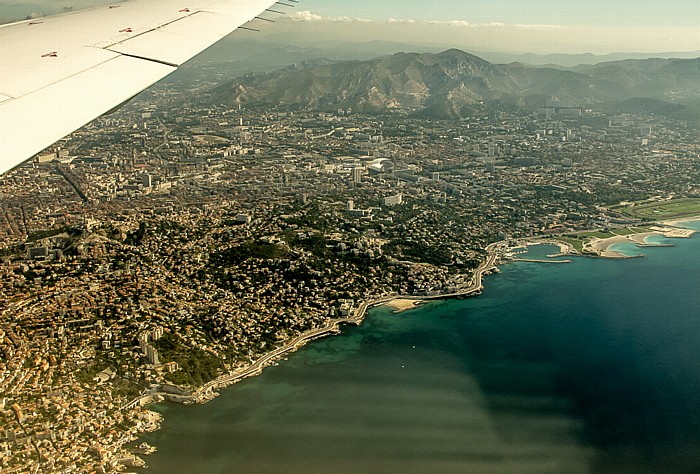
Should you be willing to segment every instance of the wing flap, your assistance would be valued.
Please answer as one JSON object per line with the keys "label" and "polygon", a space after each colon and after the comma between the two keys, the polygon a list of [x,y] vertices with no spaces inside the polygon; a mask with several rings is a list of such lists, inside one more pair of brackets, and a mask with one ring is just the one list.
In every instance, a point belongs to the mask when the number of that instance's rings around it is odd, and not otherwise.
{"label": "wing flap", "polygon": [[18,165],[69,133],[135,95],[171,72],[181,64],[276,3],[271,0],[133,0],[87,10],[0,26],[0,163],[0,174]]}
{"label": "wing flap", "polygon": [[[127,1],[110,6],[106,5],[88,10],[0,26],[0,94],[17,98],[94,67],[119,55],[97,46],[111,45],[154,29],[164,24],[184,18],[192,13],[185,11],[171,0]],[[206,6],[211,1],[197,0],[198,6]]]}
{"label": "wing flap", "polygon": [[[83,47],[67,47],[52,49],[50,45],[46,46],[39,43],[34,43],[23,49],[21,58],[18,53],[16,58],[7,59],[8,54],[0,63],[4,65],[0,71],[0,93],[6,96],[18,98],[94,67],[117,57],[117,53],[95,48]],[[21,64],[21,67],[5,67],[4,64]],[[3,50],[6,46],[3,42]]]}
{"label": "wing flap", "polygon": [[225,36],[230,33],[230,19],[222,16],[209,13],[200,12],[189,17],[184,21],[179,21],[109,47],[110,51],[176,65],[180,65]]}
{"label": "wing flap", "polygon": [[91,120],[112,109],[114,105],[126,101],[173,71],[173,67],[161,64],[123,56],[119,56],[111,60],[23,97],[0,103],[0,144],[2,151],[0,158],[0,174],[6,172]]}
{"label": "wing flap", "polygon": [[110,51],[172,64],[180,65],[233,31],[239,26],[253,20],[260,11],[266,6],[270,6],[276,2],[269,0],[265,0],[257,2],[231,2],[233,5],[226,5],[221,2],[207,6],[205,11],[196,12],[182,19],[113,45],[108,48]]}
{"label": "wing flap", "polygon": [[259,15],[259,14],[277,3],[276,1],[250,2],[246,2],[242,1],[234,2],[223,0],[211,2],[201,9],[205,11],[230,16],[228,17],[234,18],[245,19],[245,22],[249,21]]}

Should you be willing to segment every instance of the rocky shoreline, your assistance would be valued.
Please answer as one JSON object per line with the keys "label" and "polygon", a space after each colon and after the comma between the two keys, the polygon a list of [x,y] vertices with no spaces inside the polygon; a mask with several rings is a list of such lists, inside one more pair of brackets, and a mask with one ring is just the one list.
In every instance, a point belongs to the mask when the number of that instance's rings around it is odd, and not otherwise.
{"label": "rocky shoreline", "polygon": [[[548,244],[559,246],[560,252],[547,257],[581,256],[590,256],[602,258],[632,258],[607,249],[613,244],[627,242],[633,242],[641,247],[670,245],[648,243],[645,239],[652,235],[662,235],[669,238],[687,238],[692,236],[695,231],[678,227],[676,222],[664,222],[654,226],[647,232],[642,232],[602,239],[591,238],[594,251],[587,255],[576,251],[571,244],[556,237],[527,239],[513,241],[505,240],[491,244],[486,248],[487,257],[475,271],[470,284],[454,293],[429,296],[419,296],[392,294],[375,297],[361,303],[345,318],[329,321],[325,326],[308,331],[296,337],[284,345],[264,355],[246,367],[239,368],[210,381],[191,392],[185,391],[177,387],[157,387],[152,391],[131,401],[125,408],[145,407],[151,404],[166,401],[187,404],[203,404],[219,396],[219,391],[247,378],[258,375],[268,366],[276,364],[278,360],[301,348],[313,340],[341,333],[341,325],[361,325],[370,308],[383,305],[391,306],[397,312],[413,309],[426,301],[441,299],[462,298],[478,295],[483,289],[483,276],[497,270],[497,262],[505,256],[504,262],[532,261],[534,260],[514,258],[512,253],[514,249],[529,245]],[[130,453],[138,465],[146,465],[137,455],[148,454],[131,449]],[[544,263],[568,263],[572,260],[535,260]],[[160,425],[160,419],[145,431],[156,431]]]}
{"label": "rocky shoreline", "polygon": [[[226,388],[249,377],[259,375],[265,367],[275,364],[276,361],[301,348],[312,340],[341,333],[341,325],[360,325],[370,308],[383,305],[393,306],[391,303],[397,300],[415,307],[424,301],[457,298],[464,298],[480,294],[483,289],[483,276],[497,270],[496,263],[507,241],[491,244],[486,248],[487,257],[475,271],[470,284],[454,293],[429,296],[418,296],[393,294],[380,296],[363,302],[346,318],[333,320],[321,328],[310,330],[296,337],[284,345],[264,355],[249,365],[218,377],[190,392],[174,386],[160,386],[151,391],[132,400],[124,407],[125,409],[144,408],[151,404],[166,401],[185,404],[206,403],[219,395],[218,391]],[[131,449],[132,465],[145,466],[145,462],[138,456],[146,453]],[[157,422],[144,431],[152,432],[159,429],[161,420],[159,416]],[[411,309],[402,304],[402,310]]]}

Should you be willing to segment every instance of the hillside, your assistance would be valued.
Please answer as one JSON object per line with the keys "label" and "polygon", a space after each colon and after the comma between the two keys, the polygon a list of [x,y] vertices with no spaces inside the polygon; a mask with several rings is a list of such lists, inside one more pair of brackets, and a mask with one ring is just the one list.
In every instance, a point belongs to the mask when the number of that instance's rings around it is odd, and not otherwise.
{"label": "hillside", "polygon": [[528,66],[519,63],[496,65],[468,53],[454,49],[435,54],[401,53],[368,61],[348,61],[317,65],[303,64],[273,72],[250,74],[225,83],[212,91],[212,100],[218,103],[256,105],[276,105],[286,108],[308,107],[320,110],[347,109],[365,113],[395,112],[426,115],[439,118],[460,118],[474,114],[479,106],[504,107],[539,107],[551,96],[581,106],[599,106],[613,110],[618,105],[624,109],[657,113],[693,115],[700,92],[700,59],[655,59],[618,61],[570,69]]}

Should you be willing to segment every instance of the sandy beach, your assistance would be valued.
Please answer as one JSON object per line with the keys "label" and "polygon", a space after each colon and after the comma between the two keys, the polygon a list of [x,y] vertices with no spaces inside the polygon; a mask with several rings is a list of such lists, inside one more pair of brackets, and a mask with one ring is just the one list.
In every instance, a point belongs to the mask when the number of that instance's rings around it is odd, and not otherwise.
{"label": "sandy beach", "polygon": [[695,216],[691,217],[684,218],[678,219],[674,219],[660,222],[664,225],[671,226],[678,226],[678,225],[686,222],[695,221],[700,221],[700,216]]}
{"label": "sandy beach", "polygon": [[[693,230],[674,227],[668,227],[669,223],[663,223],[666,225],[659,225],[650,227],[648,232],[634,234],[622,236],[617,236],[601,239],[593,237],[590,242],[584,244],[584,251],[590,251],[601,257],[610,258],[628,258],[630,257],[609,249],[611,246],[620,243],[634,243],[642,246],[649,245],[646,239],[651,236],[662,236],[668,238],[689,238],[697,232]],[[697,219],[687,219],[691,221]],[[673,221],[677,223],[682,221]]]}
{"label": "sandy beach", "polygon": [[396,313],[412,309],[418,306],[421,302],[417,300],[411,299],[400,298],[396,298],[385,303],[385,305],[390,307],[394,309]]}
{"label": "sandy beach", "polygon": [[609,249],[611,246],[616,244],[629,242],[639,244],[644,244],[646,238],[652,235],[661,235],[660,233],[650,232],[645,232],[647,233],[634,234],[626,236],[616,236],[603,239],[593,238],[590,243],[584,245],[584,250],[590,250],[599,256],[607,258],[628,258],[630,257]]}

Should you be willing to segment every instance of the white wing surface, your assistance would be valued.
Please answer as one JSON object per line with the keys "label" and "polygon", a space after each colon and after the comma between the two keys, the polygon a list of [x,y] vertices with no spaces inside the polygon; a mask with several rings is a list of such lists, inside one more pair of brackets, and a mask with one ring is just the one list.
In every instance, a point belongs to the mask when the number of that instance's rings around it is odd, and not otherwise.
{"label": "white wing surface", "polygon": [[17,166],[71,132],[129,99],[172,72],[180,65],[278,2],[271,0],[132,0],[83,11],[0,26],[0,175]]}

